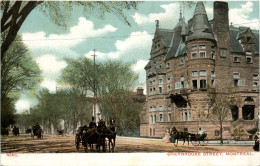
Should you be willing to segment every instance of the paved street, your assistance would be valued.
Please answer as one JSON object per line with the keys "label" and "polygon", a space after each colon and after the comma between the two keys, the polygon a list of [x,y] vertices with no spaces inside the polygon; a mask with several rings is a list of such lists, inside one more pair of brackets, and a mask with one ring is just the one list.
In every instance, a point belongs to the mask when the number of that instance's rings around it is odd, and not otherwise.
{"label": "paved street", "polygon": [[[115,149],[115,153],[134,152],[196,152],[214,152],[227,151],[231,152],[238,151],[252,151],[253,141],[249,142],[239,142],[239,144],[231,141],[227,144],[221,146],[215,141],[210,141],[207,145],[203,146],[198,146],[188,145],[186,142],[183,146],[181,141],[176,148],[172,143],[166,143],[159,139],[138,138],[122,137],[117,137]],[[55,153],[84,153],[84,149],[81,145],[79,152],[76,151],[73,135],[66,136],[50,135],[44,135],[43,140],[33,139],[28,135],[23,134],[18,137],[12,136],[1,136],[1,149],[2,153]],[[95,150],[91,153],[96,153],[99,151]]]}

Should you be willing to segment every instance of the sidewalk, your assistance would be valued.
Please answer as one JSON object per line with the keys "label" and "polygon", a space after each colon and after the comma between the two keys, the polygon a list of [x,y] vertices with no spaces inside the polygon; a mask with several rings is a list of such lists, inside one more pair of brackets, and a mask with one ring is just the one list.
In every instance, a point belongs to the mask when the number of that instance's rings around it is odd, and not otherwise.
{"label": "sidewalk", "polygon": [[[209,140],[207,144],[207,145],[216,146],[252,146],[256,143],[253,141],[244,141],[228,140],[223,140],[223,145],[220,145],[220,140]],[[142,140],[159,141],[163,141],[162,139],[158,138],[151,138],[135,137],[131,137],[121,136],[117,136],[117,138],[124,138],[129,139]],[[179,140],[180,143],[184,142],[180,140]]]}

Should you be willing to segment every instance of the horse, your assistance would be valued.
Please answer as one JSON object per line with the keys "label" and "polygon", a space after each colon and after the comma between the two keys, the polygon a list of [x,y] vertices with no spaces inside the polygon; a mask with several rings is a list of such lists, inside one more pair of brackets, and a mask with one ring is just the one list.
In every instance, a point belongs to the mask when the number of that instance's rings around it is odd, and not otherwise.
{"label": "horse", "polygon": [[[173,142],[176,147],[178,144],[178,140],[181,139],[183,140],[183,146],[185,142],[186,139],[188,142],[188,146],[189,144],[189,133],[187,132],[182,132],[174,131],[176,132],[172,132],[170,135],[171,137],[170,138],[171,142]],[[175,144],[175,142],[177,139],[177,144]]]}
{"label": "horse", "polygon": [[109,148],[109,152],[111,151],[110,144],[112,148],[112,152],[114,152],[115,143],[116,139],[116,133],[114,129],[110,127],[104,127],[102,130],[102,135],[106,138],[107,138],[109,142],[108,141]]}
{"label": "horse", "polygon": [[191,143],[193,141],[197,142],[198,140],[198,145],[201,145],[201,141],[204,142],[207,136],[207,133],[205,132],[201,134],[190,134],[189,136]]}
{"label": "horse", "polygon": [[37,136],[38,139],[43,139],[43,131],[40,127],[36,126],[33,126],[33,130],[32,128],[33,132],[32,131],[31,136],[34,140],[34,136]]}
{"label": "horse", "polygon": [[14,136],[19,136],[19,128],[18,127],[14,127],[12,131]]}
{"label": "horse", "polygon": [[84,129],[82,137],[82,144],[85,148],[85,152],[89,151],[88,150],[88,145],[90,145],[91,149],[92,151],[93,149],[93,144],[96,144],[96,148],[99,150],[100,150],[100,146],[103,146],[103,151],[105,151],[105,137],[94,128],[90,129],[89,127],[88,129]]}
{"label": "horse", "polygon": [[33,129],[26,129],[26,134],[31,134],[32,130]]}
{"label": "horse", "polygon": [[58,135],[60,135],[64,136],[64,130],[57,130]]}

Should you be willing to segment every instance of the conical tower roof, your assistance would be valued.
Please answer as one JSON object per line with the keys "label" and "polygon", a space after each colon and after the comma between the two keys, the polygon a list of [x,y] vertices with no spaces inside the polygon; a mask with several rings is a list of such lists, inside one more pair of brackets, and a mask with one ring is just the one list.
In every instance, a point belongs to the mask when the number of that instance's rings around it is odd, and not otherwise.
{"label": "conical tower roof", "polygon": [[189,35],[187,40],[208,39],[215,40],[209,23],[205,8],[203,2],[199,1],[196,6],[192,20],[192,25],[190,29]]}

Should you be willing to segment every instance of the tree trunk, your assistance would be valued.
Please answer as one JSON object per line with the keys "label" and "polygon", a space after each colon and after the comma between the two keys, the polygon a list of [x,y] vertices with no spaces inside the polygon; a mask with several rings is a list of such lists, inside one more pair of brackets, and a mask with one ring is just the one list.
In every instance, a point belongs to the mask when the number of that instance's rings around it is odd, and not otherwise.
{"label": "tree trunk", "polygon": [[220,143],[222,146],[223,142],[223,127],[221,123],[220,128]]}

